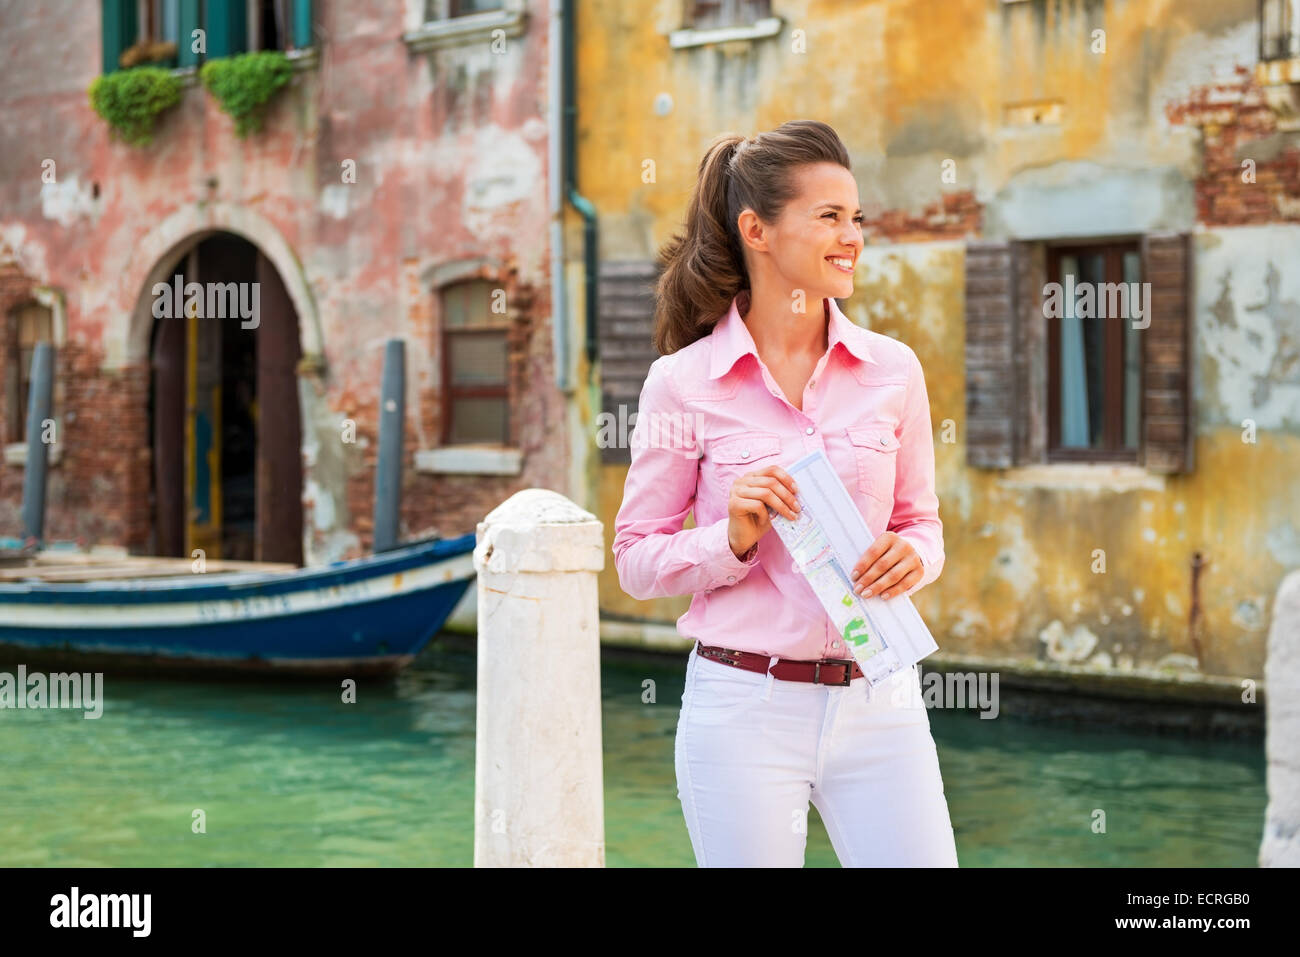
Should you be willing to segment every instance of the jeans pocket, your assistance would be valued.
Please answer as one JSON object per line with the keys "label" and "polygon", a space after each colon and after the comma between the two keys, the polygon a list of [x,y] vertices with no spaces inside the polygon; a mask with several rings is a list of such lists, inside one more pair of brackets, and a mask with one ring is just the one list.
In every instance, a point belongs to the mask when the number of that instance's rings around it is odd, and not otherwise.
{"label": "jeans pocket", "polygon": [[686,695],[689,714],[706,722],[731,717],[747,710],[761,700],[768,675],[742,670],[730,665],[702,658],[697,655],[692,672],[688,677]]}

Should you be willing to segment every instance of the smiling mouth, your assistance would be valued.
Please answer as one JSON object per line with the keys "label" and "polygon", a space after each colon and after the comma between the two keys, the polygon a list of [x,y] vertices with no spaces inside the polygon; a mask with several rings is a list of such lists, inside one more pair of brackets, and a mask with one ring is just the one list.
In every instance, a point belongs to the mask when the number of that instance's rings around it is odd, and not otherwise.
{"label": "smiling mouth", "polygon": [[825,257],[825,260],[832,265],[832,267],[843,273],[851,275],[853,272],[853,260],[847,257]]}

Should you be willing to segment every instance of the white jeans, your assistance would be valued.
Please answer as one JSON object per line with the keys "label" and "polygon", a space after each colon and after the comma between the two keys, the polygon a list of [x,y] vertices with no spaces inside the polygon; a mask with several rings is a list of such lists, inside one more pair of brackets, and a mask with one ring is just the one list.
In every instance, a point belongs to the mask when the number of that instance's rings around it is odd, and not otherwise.
{"label": "white jeans", "polygon": [[703,658],[691,649],[675,744],[675,763],[678,793],[698,866],[804,866],[809,800],[818,810],[842,866],[957,866],[956,849],[935,746],[915,667],[901,671],[873,690],[862,677],[845,687],[784,680]]}

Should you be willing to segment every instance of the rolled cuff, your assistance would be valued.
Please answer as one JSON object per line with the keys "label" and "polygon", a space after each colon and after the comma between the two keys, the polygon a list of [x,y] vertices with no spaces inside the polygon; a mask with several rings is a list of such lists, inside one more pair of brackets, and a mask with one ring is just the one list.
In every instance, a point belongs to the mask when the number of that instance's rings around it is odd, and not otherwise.
{"label": "rolled cuff", "polygon": [[735,584],[744,579],[758,563],[758,552],[759,542],[754,544],[743,559],[736,556],[729,543],[728,530],[729,518],[722,518],[709,527],[706,540],[707,552],[709,557],[710,582],[706,591]]}

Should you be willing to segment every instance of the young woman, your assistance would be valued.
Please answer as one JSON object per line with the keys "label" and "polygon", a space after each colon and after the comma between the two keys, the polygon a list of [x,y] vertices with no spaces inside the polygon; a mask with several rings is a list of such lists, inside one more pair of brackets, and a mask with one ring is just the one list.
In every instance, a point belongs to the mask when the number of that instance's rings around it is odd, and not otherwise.
{"label": "young woman", "polygon": [[[923,371],[911,347],[858,326],[844,316],[835,301],[853,293],[853,267],[863,246],[858,192],[846,148],[829,125],[795,120],[751,138],[728,136],[715,141],[703,158],[685,229],[661,250],[655,338],[661,357],[652,364],[641,393],[622,505],[616,518],[613,552],[622,588],[638,600],[692,593],[690,608],[677,622],[679,633],[694,640],[676,735],[675,768],[687,828],[699,866],[803,866],[809,800],[817,809],[844,866],[957,866],[955,845],[935,747],[914,666],[872,689],[771,526],[769,510],[795,518],[795,481],[780,465],[821,448],[845,483],[875,538],[852,572],[859,592],[887,597],[913,593],[938,577],[944,560],[929,406]],[[684,517],[693,510],[695,527],[683,529]]]}

